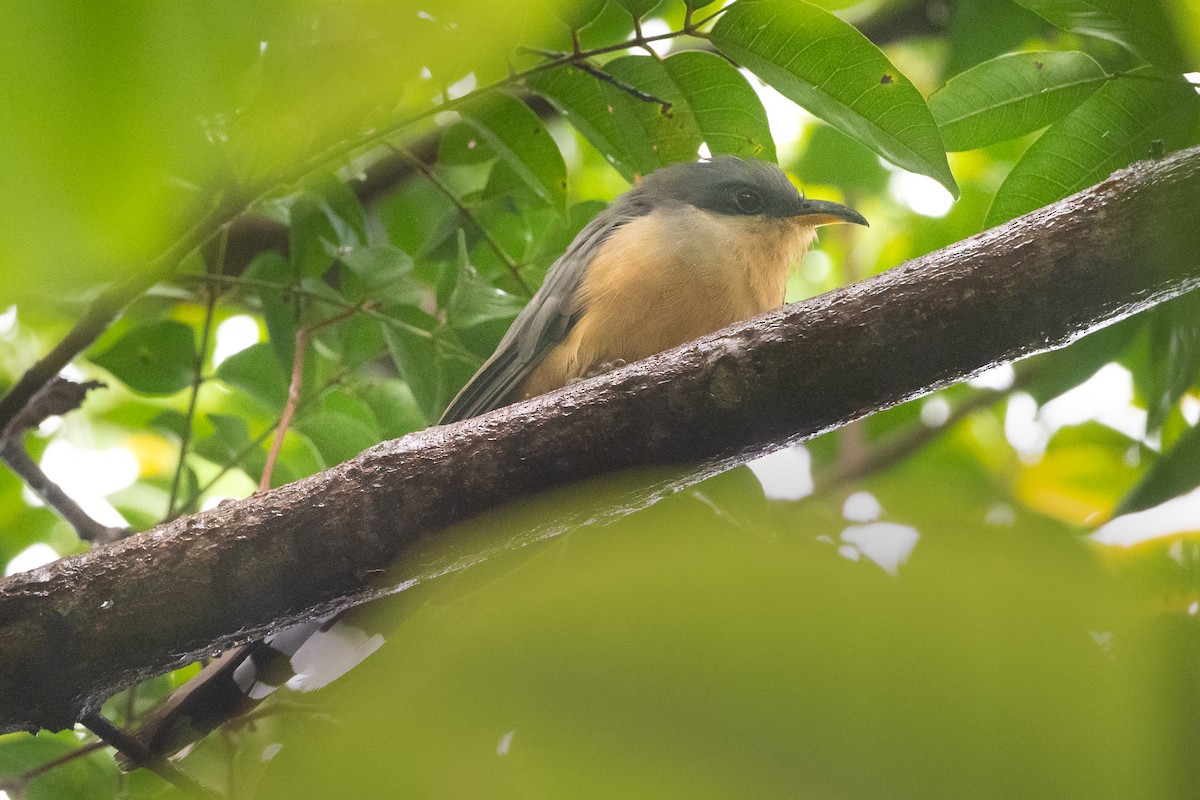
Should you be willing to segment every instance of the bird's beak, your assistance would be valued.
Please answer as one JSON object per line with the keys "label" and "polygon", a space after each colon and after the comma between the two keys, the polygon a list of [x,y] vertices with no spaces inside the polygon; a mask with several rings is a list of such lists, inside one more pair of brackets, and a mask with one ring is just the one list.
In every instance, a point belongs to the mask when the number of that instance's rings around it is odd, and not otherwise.
{"label": "bird's beak", "polygon": [[801,198],[793,217],[807,225],[817,226],[835,223],[850,223],[869,226],[868,221],[858,212],[847,206],[834,202]]}

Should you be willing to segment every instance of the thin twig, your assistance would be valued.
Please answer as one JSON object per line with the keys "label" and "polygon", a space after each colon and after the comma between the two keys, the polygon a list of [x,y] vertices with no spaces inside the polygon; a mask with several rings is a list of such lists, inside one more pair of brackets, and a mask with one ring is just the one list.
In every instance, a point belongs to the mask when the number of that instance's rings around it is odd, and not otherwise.
{"label": "thin twig", "polygon": [[46,762],[21,774],[10,780],[22,786],[26,785],[47,772],[86,756],[109,745],[102,741],[96,741],[85,744],[70,752]]}
{"label": "thin twig", "polygon": [[482,360],[466,349],[439,338],[432,332],[397,319],[379,310],[376,303],[364,303],[356,304],[347,300],[312,291],[298,286],[236,276],[190,275],[181,277],[188,280],[208,281],[270,289],[291,293],[298,297],[302,297],[325,303],[332,306],[363,314],[392,327],[433,342],[443,354],[450,355],[478,365]]}
{"label": "thin twig", "polygon": [[[205,313],[200,344],[195,360],[191,390],[188,406],[185,416],[177,463],[166,508],[166,514],[163,521],[174,519],[177,514],[176,502],[193,434],[194,422],[200,390],[204,380],[204,368],[206,364],[217,302],[217,292],[210,286],[206,286],[206,298]],[[228,225],[221,229],[217,251],[212,267],[215,272],[220,273],[224,268],[225,254],[228,241]]]}
{"label": "thin twig", "polygon": [[866,454],[836,465],[818,482],[813,494],[821,494],[848,483],[862,480],[906,459],[952,430],[960,422],[976,412],[989,408],[1027,386],[1044,372],[1039,368],[1031,367],[1020,371],[1010,387],[1004,390],[981,390],[954,407],[941,425],[933,426],[917,421],[873,444]]}
{"label": "thin twig", "polygon": [[0,429],[4,429],[32,397],[80,353],[93,343],[127,304],[175,268],[187,256],[210,239],[220,225],[238,216],[243,209],[232,212],[231,208],[238,205],[221,195],[215,200],[212,208],[182,236],[171,245],[145,269],[110,287],[92,302],[72,329],[48,354],[31,366],[0,400]]}
{"label": "thin twig", "polygon": [[147,769],[188,794],[206,800],[223,800],[224,796],[183,772],[168,761],[157,755],[134,737],[115,725],[98,712],[89,712],[80,722],[106,743],[124,755],[134,764]]}
{"label": "thin twig", "polygon": [[31,490],[70,524],[81,540],[99,544],[115,541],[127,533],[127,529],[103,525],[91,517],[59,485],[52,481],[26,451],[22,439],[25,431],[36,427],[48,416],[64,414],[78,407],[88,390],[104,385],[95,381],[78,384],[56,376],[38,391],[11,421],[0,436],[0,458]]}
{"label": "thin twig", "polygon": [[470,208],[466,206],[448,186],[435,174],[431,168],[404,147],[394,144],[388,145],[428,181],[431,185],[447,198],[462,215],[473,224],[489,247],[506,266],[511,275],[527,296],[532,296],[533,291],[521,274],[520,265],[508,255]]}
{"label": "thin twig", "polygon": [[0,456],[10,469],[20,477],[31,490],[70,524],[80,539],[97,544],[109,543],[123,537],[128,531],[124,528],[103,525],[88,514],[54,482],[50,480],[19,443],[6,440],[0,443]]}
{"label": "thin twig", "polygon": [[[272,437],[282,420],[282,416],[278,418],[249,443],[226,464],[206,483],[195,490],[185,503],[185,507],[190,506],[208,491],[231,470],[238,466],[262,445],[267,439]],[[321,389],[302,399],[296,407],[295,412],[303,410],[310,404],[323,397],[325,393],[341,382],[350,370],[346,369],[341,371],[328,381]]]}
{"label": "thin twig", "polygon": [[299,402],[303,375],[304,356],[309,336],[319,330],[353,316],[360,309],[356,307],[322,321],[309,325],[300,327],[296,330],[292,372],[289,384],[287,399],[276,430],[276,434],[268,453],[258,487],[259,491],[264,491],[270,488],[271,477],[287,431]]}
{"label": "thin twig", "polygon": [[[572,63],[574,67],[604,82],[608,83],[621,91],[630,95],[639,101],[661,105],[662,114],[669,116],[669,112],[673,104],[656,96],[643,91],[632,85],[591,64],[585,60],[579,60]],[[558,51],[532,47],[521,48],[528,52],[550,58],[560,59],[569,55]]]}

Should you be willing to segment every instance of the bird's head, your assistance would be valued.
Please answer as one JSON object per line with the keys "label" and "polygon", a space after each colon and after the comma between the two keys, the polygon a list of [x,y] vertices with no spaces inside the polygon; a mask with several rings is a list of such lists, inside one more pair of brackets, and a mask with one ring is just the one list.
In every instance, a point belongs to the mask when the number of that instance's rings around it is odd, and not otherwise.
{"label": "bird's head", "polygon": [[838,203],[807,198],[799,192],[778,166],[765,161],[728,156],[722,156],[707,161],[674,164],[656,171],[645,177],[634,191],[638,201],[654,209],[686,205],[723,215],[747,217],[764,217],[793,220],[796,224],[811,227],[834,223],[850,223],[868,225],[867,220],[855,210]]}

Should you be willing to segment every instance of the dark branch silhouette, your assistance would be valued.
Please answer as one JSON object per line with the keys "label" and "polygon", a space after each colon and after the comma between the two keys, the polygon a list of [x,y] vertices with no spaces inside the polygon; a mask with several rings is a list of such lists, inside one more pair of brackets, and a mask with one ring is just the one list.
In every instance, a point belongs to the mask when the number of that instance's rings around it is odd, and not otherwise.
{"label": "dark branch silhouette", "polygon": [[[1195,226],[1196,198],[1200,196],[1200,147],[1132,167],[1077,195],[847,288],[792,305],[655,357],[542,397],[452,426],[431,429],[373,447],[350,462],[304,480],[202,513],[0,582],[0,731],[68,727],[119,689],[213,651],[383,592],[371,582],[387,569],[411,577],[418,568],[414,554],[449,526],[522,497],[599,475],[636,467],[672,467],[622,508],[638,506],[720,470],[978,373],[995,364],[1064,345],[1081,335],[1200,285],[1200,226]],[[545,508],[545,536],[585,516],[622,513],[574,505]]]}

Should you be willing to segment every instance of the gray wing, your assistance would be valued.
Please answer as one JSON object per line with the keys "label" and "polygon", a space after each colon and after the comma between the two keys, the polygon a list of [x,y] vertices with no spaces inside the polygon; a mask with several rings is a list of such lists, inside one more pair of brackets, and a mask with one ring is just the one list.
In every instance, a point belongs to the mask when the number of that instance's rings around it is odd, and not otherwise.
{"label": "gray wing", "polygon": [[582,313],[576,301],[587,267],[607,238],[622,225],[646,212],[639,202],[618,201],[597,216],[582,229],[565,252],[550,268],[543,284],[512,324],[492,355],[453,400],[438,423],[447,424],[480,415],[510,402],[510,395],[531,373],[553,347],[563,341]]}

